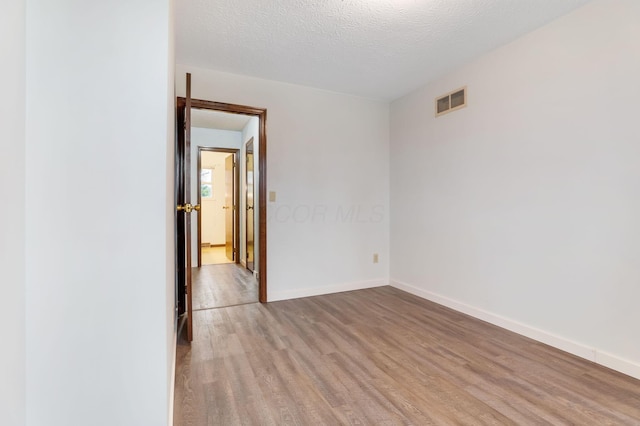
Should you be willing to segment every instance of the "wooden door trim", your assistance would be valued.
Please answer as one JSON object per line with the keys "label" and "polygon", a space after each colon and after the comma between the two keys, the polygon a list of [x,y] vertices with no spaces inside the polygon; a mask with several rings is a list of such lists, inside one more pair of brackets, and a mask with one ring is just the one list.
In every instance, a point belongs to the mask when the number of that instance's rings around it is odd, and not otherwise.
{"label": "wooden door trim", "polygon": [[[267,302],[267,185],[267,136],[266,132],[267,110],[263,108],[196,99],[191,99],[191,108],[204,109],[220,111],[230,113],[255,116],[259,118],[258,165],[258,194],[259,200],[258,204],[259,210],[258,232],[259,240],[258,254],[259,258],[258,271],[259,295],[259,300],[262,304]],[[182,109],[186,107],[186,98],[182,97],[177,97],[177,108]]]}
{"label": "wooden door trim", "polygon": [[[240,241],[239,201],[239,186],[239,159],[240,149],[214,147],[198,146],[198,164],[197,175],[199,199],[198,203],[202,206],[200,188],[201,188],[201,179],[200,175],[201,165],[201,159],[202,151],[228,153],[234,154],[235,167],[234,174],[234,200],[238,205],[236,209],[234,209],[234,243],[236,251],[235,256],[234,263],[239,263]],[[198,216],[198,227],[197,231],[198,237],[198,258],[199,266],[201,266],[201,218],[202,207]]]}

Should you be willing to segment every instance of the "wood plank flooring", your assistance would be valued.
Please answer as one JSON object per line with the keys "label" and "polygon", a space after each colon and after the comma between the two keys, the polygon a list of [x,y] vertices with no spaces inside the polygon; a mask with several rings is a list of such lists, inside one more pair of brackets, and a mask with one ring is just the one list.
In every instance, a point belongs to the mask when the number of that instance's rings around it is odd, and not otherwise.
{"label": "wood plank flooring", "polygon": [[446,425],[640,425],[640,381],[393,288],[378,288],[265,304],[251,304],[194,312],[195,331],[192,346],[180,340],[177,352],[175,407],[175,425]]}
{"label": "wood plank flooring", "polygon": [[230,306],[248,303],[254,303],[258,301],[258,283],[250,271],[240,265],[231,263],[231,264],[204,265],[199,268],[193,268],[193,309],[198,310]]}

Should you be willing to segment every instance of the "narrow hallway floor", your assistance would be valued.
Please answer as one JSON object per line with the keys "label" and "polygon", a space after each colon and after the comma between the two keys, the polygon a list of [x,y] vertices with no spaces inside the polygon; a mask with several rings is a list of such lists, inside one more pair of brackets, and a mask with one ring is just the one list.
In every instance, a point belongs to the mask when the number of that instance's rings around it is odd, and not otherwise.
{"label": "narrow hallway floor", "polygon": [[223,307],[249,303],[254,303],[258,301],[258,282],[250,271],[240,265],[232,263],[233,264],[205,265],[199,268],[193,268],[193,310],[199,310]]}

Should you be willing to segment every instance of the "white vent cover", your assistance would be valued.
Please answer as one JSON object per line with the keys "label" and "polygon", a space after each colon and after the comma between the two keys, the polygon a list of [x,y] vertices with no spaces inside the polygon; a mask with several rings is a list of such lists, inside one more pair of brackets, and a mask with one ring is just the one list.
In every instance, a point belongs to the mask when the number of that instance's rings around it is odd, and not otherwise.
{"label": "white vent cover", "polygon": [[467,104],[467,88],[463,87],[440,97],[436,98],[435,103],[435,113],[436,117],[465,107]]}

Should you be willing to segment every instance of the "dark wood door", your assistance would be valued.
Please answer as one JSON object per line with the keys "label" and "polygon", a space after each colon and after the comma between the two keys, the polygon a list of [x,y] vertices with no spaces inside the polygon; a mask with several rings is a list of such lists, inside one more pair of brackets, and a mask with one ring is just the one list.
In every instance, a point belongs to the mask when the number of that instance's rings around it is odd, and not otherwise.
{"label": "dark wood door", "polygon": [[176,219],[177,290],[178,308],[179,313],[186,316],[187,337],[190,342],[193,338],[192,304],[192,276],[191,217],[193,212],[199,210],[199,205],[191,205],[191,79],[191,75],[187,73],[186,80],[187,85],[186,96],[186,102],[184,106],[178,108],[177,115],[176,174],[177,210]]}
{"label": "dark wood door", "polygon": [[[182,316],[186,311],[186,274],[185,215],[178,211],[176,215],[176,293],[177,315]],[[176,196],[175,200],[178,206],[182,205],[185,199],[184,188],[185,190],[184,179],[184,142],[185,136],[184,132],[185,112],[184,105],[177,107],[176,116],[176,123],[175,168],[175,184]]]}

